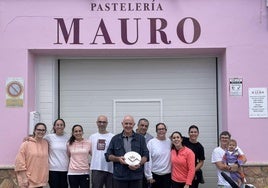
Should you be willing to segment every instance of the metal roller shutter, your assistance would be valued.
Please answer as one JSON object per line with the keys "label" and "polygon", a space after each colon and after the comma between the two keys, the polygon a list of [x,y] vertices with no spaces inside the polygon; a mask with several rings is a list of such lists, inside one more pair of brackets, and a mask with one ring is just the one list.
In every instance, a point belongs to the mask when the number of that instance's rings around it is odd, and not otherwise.
{"label": "metal roller shutter", "polygon": [[[136,122],[143,117],[149,119],[150,123],[149,132],[155,136],[155,124],[161,121],[167,125],[168,129],[168,137],[175,129],[187,136],[188,127],[192,124],[196,124],[200,130],[199,140],[205,148],[206,158],[204,169],[204,173],[206,180],[206,184],[199,186],[208,188],[216,186],[216,174],[214,165],[210,164],[211,152],[216,147],[217,141],[217,72],[216,58],[131,58],[125,59],[120,58],[116,59],[61,59],[59,65],[59,104],[60,117],[64,119],[67,124],[66,131],[71,132],[71,127],[75,124],[81,124],[84,128],[86,138],[97,130],[95,121],[98,115],[103,114],[108,116],[109,120],[109,131],[116,133],[122,131],[121,121],[124,115],[129,114],[134,115]],[[39,72],[50,71],[45,77],[56,73],[48,69],[42,69],[42,65],[40,62]],[[39,107],[42,117],[46,112],[41,107],[48,104],[41,101]],[[45,86],[40,86],[42,90]],[[40,82],[45,78],[41,78]]]}

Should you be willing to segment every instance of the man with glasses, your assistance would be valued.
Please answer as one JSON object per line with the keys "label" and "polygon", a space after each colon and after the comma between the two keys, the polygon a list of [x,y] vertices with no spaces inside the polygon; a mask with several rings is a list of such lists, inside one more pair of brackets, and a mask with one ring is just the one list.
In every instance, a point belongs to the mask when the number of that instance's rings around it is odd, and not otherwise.
{"label": "man with glasses", "polygon": [[[231,134],[227,131],[223,131],[220,135],[220,146],[218,147],[213,150],[212,155],[211,162],[216,165],[217,170],[218,182],[218,188],[232,188],[230,184],[225,180],[221,174],[222,171],[226,172],[229,176],[229,172],[232,171],[234,172],[238,170],[238,165],[236,164],[230,166],[223,163],[223,157],[227,149],[228,144],[230,139],[231,139]],[[237,146],[238,152],[243,156],[243,160],[244,164],[246,162],[246,158],[242,150],[238,147]]]}
{"label": "man with glasses", "polygon": [[105,153],[114,134],[111,133],[107,131],[108,119],[105,115],[100,115],[97,119],[96,123],[98,128],[98,132],[90,136],[89,139],[91,143],[92,149],[92,155],[91,160],[90,169],[92,172],[92,188],[102,188],[105,184],[105,188],[112,188],[112,182],[113,164],[110,162],[106,162],[105,157]]}

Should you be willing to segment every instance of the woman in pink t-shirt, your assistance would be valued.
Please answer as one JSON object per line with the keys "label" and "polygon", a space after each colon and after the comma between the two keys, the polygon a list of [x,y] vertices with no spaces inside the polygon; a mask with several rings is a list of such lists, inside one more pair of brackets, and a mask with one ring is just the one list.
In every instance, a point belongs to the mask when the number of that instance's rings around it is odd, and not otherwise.
{"label": "woman in pink t-shirt", "polygon": [[70,160],[68,171],[68,174],[69,184],[71,188],[89,188],[90,183],[89,170],[89,156],[91,152],[91,144],[88,140],[83,138],[83,127],[80,125],[74,125],[72,129],[72,136],[71,136],[67,145],[67,149]]}

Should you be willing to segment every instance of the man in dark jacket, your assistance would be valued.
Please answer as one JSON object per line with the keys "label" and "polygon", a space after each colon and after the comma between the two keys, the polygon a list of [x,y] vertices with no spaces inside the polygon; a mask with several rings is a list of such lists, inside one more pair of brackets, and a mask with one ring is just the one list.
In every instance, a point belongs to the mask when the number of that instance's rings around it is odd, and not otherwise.
{"label": "man in dark jacket", "polygon": [[[141,135],[134,132],[133,129],[135,124],[133,116],[128,115],[124,117],[122,123],[123,129],[122,133],[115,135],[112,139],[105,155],[107,162],[112,161],[114,166],[113,178],[114,180],[114,188],[142,188],[142,184],[144,168],[144,163],[149,160],[149,152],[146,145],[145,138]],[[125,162],[124,154],[131,151],[137,152],[141,156],[141,160],[139,164],[135,165],[129,165]]]}

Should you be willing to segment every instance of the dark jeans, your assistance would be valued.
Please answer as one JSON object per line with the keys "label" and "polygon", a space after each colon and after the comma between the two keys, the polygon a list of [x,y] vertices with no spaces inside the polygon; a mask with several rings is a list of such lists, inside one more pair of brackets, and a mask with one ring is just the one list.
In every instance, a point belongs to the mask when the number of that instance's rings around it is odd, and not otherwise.
{"label": "dark jeans", "polygon": [[92,188],[103,188],[103,187],[105,184],[105,188],[112,188],[113,186],[113,174],[105,171],[93,170],[92,171],[92,176],[91,174],[92,184]]}
{"label": "dark jeans", "polygon": [[184,188],[185,184],[185,182],[183,183],[176,182],[172,180],[171,187],[172,188]]}
{"label": "dark jeans", "polygon": [[153,178],[155,181],[151,186],[151,188],[170,188],[171,186],[171,173],[163,175],[159,175],[152,173],[153,174]]}
{"label": "dark jeans", "polygon": [[70,188],[89,188],[90,184],[90,178],[88,174],[84,175],[68,175],[69,182],[70,186]]}
{"label": "dark jeans", "polygon": [[113,183],[114,188],[142,188],[142,180],[128,180],[130,181],[116,180],[114,179],[113,181],[114,185]]}
{"label": "dark jeans", "polygon": [[66,172],[58,171],[49,171],[49,184],[50,188],[68,188],[67,174],[67,170]]}

